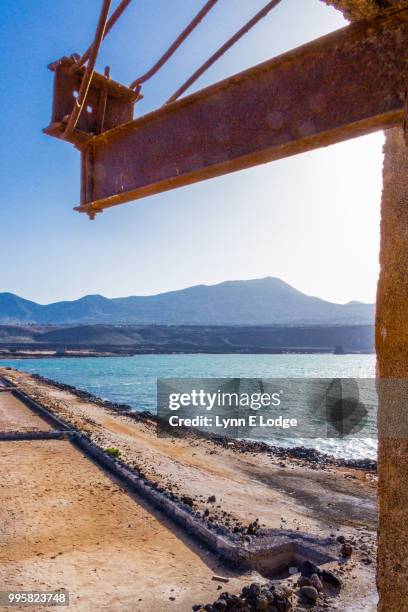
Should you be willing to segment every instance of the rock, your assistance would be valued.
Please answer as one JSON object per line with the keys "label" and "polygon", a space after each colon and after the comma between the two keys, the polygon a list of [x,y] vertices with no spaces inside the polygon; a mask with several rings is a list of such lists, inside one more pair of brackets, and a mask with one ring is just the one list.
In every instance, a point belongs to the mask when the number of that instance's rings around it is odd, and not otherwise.
{"label": "rock", "polygon": [[228,605],[233,608],[234,606],[239,609],[240,608],[241,608],[245,605],[244,602],[239,596],[235,595],[229,595],[229,597],[227,601]]}
{"label": "rock", "polygon": [[195,604],[197,605],[193,605],[192,608],[193,612],[198,612],[201,608],[202,610],[202,608],[201,604]]}
{"label": "rock", "polygon": [[243,612],[263,611],[268,612],[289,612],[293,609],[290,601],[291,589],[281,586],[277,588],[274,584],[260,585],[257,583],[253,583],[243,588],[240,595],[236,595],[226,592],[222,593],[213,604],[208,604],[199,610],[210,612],[226,611]]}
{"label": "rock", "polygon": [[191,497],[187,496],[183,496],[181,499],[182,502],[187,505],[191,507],[193,507],[194,503],[194,501]]}
{"label": "rock", "polygon": [[336,539],[338,542],[344,544],[346,540],[344,536],[343,535],[339,535]]}
{"label": "rock", "polygon": [[293,566],[292,566],[288,568],[289,575],[293,575],[297,573],[299,572],[297,571],[299,571],[297,567]]}
{"label": "rock", "polygon": [[323,586],[322,582],[317,574],[313,574],[310,578],[310,580],[312,583],[312,585],[316,588],[318,592],[323,592]]}
{"label": "rock", "polygon": [[318,596],[318,592],[316,588],[312,586],[305,586],[300,588],[300,595],[305,599],[310,602],[315,603],[317,600]]}
{"label": "rock", "polygon": [[[297,583],[299,587],[306,586],[313,586],[311,579],[304,576],[302,576],[298,579],[298,583]],[[315,575],[314,573],[313,575]]]}
{"label": "rock", "polygon": [[227,609],[228,606],[226,601],[222,599],[218,599],[213,605],[213,609],[217,611],[218,612],[222,612]]}
{"label": "rock", "polygon": [[337,576],[334,572],[327,570],[323,570],[322,573],[322,580],[330,584],[339,588],[341,588],[342,584],[342,582],[341,578]]}
{"label": "rock", "polygon": [[247,587],[244,587],[242,591],[242,596],[248,598],[253,598],[258,597],[261,593],[261,587],[257,583],[253,583]]}
{"label": "rock", "polygon": [[210,498],[209,496],[207,501],[210,503],[215,503],[216,501],[216,497],[215,495],[211,495]]}
{"label": "rock", "polygon": [[341,555],[344,557],[351,557],[351,556],[353,552],[353,547],[350,545],[352,544],[344,543],[341,548]]}
{"label": "rock", "polygon": [[275,598],[272,606],[269,610],[273,612],[275,608],[278,612],[290,612],[291,608],[291,604],[289,600],[285,598],[284,599],[280,598]]}
{"label": "rock", "polygon": [[267,597],[262,595],[259,595],[254,601],[255,609],[258,610],[269,610],[269,601]]}
{"label": "rock", "polygon": [[310,561],[306,560],[307,561],[304,561],[301,567],[301,572],[302,576],[309,578],[314,574],[316,574],[320,577],[322,572],[318,566]]}
{"label": "rock", "polygon": [[290,596],[292,591],[291,590],[291,589],[284,585],[279,585],[278,587],[274,586],[273,590],[275,597],[277,597],[283,599]]}

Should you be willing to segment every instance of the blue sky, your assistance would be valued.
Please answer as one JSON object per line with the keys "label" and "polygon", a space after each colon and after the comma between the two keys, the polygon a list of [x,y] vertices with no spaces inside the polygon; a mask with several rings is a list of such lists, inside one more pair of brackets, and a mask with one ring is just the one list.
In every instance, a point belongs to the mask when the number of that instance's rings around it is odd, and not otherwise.
{"label": "blue sky", "polygon": [[[2,0],[0,42],[2,83],[0,101],[2,123],[0,221],[0,291],[10,291],[42,303],[96,293],[110,297],[137,294],[150,294],[202,283],[211,284],[225,280],[277,276],[309,294],[340,302],[356,299],[374,301],[378,269],[379,215],[383,134],[377,134],[166,193],[108,210],[92,222],[72,210],[79,201],[79,155],[71,145],[48,138],[40,130],[49,123],[52,98],[52,73],[45,69],[48,63],[64,55],[85,50],[93,36],[101,0]],[[127,83],[150,66],[203,4],[202,0],[136,0],[103,44],[98,64],[99,71],[109,63],[113,79]],[[195,85],[195,90],[316,37],[345,25],[341,15],[318,0],[285,0]],[[138,116],[160,105],[208,55],[262,6],[267,0],[219,0],[218,5],[166,67],[144,87],[145,98],[137,109]]]}

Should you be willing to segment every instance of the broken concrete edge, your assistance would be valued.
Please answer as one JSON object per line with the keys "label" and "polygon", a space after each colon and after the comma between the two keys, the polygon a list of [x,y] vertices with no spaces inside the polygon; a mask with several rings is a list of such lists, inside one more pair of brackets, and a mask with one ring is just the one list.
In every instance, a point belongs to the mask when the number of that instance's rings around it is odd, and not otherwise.
{"label": "broken concrete edge", "polygon": [[[269,445],[264,442],[258,442],[242,439],[238,439],[225,435],[219,435],[195,429],[192,431],[188,428],[180,427],[178,432],[171,430],[174,437],[177,432],[180,437],[192,436],[211,441],[214,445],[227,446],[235,451],[243,452],[244,448],[249,452],[269,453],[281,459],[300,459],[312,465],[320,462],[340,468],[348,468],[361,470],[369,472],[377,472],[377,461],[369,459],[353,459],[338,458],[307,447],[282,447]],[[151,421],[164,430],[169,430],[167,422],[149,411],[138,412],[128,404],[116,403],[101,398],[87,391],[79,389],[71,385],[54,380],[35,373],[30,373],[31,377],[41,382],[64,391],[68,391],[80,399],[89,402],[118,414],[128,417],[136,421]],[[9,380],[3,376],[3,381]],[[5,368],[12,370],[14,368]]]}
{"label": "broken concrete edge", "polygon": [[[67,439],[98,466],[112,474],[131,491],[160,511],[169,519],[184,529],[188,535],[199,541],[231,565],[247,570],[253,569],[268,575],[290,565],[301,563],[307,559],[319,564],[334,561],[337,557],[334,543],[329,539],[323,539],[299,532],[292,532],[288,530],[270,530],[265,535],[257,536],[252,543],[243,543],[234,538],[226,528],[204,522],[190,507],[183,503],[172,499],[163,491],[158,490],[154,482],[147,481],[121,461],[110,456],[83,434],[59,418],[20,390],[13,388],[13,393],[29,408],[54,426],[59,425],[60,432],[37,432],[52,434],[58,433]],[[6,377],[0,377],[0,382],[10,387],[15,387]]]}

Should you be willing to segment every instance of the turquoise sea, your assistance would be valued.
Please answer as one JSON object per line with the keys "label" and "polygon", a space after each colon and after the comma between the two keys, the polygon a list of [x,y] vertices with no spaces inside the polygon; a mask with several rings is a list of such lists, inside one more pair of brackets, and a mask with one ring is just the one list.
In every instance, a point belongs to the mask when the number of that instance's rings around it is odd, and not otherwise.
{"label": "turquoise sea", "polygon": [[[28,359],[0,361],[0,365],[13,367],[21,370],[38,374],[92,393],[104,399],[120,403],[128,404],[138,411],[148,410],[156,412],[156,378],[224,378],[295,378],[373,378],[375,374],[375,355],[292,354],[288,355],[239,355],[188,354],[184,355],[140,355],[129,357]],[[321,451],[343,457],[353,458],[376,457],[376,441],[367,439],[342,440],[336,439],[297,439],[295,443],[314,447]],[[289,444],[272,439],[270,443]]]}

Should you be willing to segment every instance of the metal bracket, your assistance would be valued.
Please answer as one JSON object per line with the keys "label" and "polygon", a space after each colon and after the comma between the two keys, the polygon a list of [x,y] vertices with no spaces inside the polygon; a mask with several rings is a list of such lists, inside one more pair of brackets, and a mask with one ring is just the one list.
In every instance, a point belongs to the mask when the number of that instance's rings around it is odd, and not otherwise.
{"label": "metal bracket", "polygon": [[93,137],[119,125],[129,122],[133,119],[133,108],[136,101],[140,96],[132,90],[112,80],[109,75],[109,69],[106,69],[104,75],[94,72],[87,96],[86,104],[75,129],[68,137],[64,137],[64,133],[67,122],[75,104],[76,97],[79,91],[85,68],[76,66],[80,56],[74,55],[69,58],[65,57],[49,65],[48,68],[55,73],[54,84],[54,93],[51,124],[42,131],[48,135],[70,142],[79,148]]}

